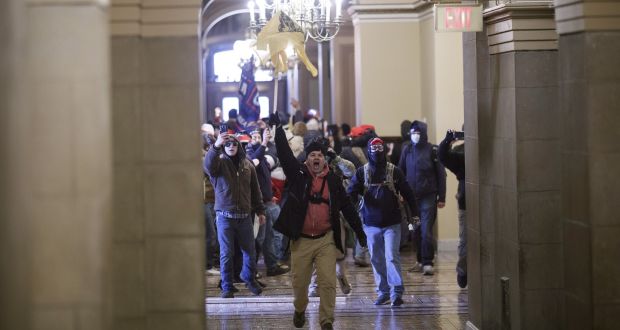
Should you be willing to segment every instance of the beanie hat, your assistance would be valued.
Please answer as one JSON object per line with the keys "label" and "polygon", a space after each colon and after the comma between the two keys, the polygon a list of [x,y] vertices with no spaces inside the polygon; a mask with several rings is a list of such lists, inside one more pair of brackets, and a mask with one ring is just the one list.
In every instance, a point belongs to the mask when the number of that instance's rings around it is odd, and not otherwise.
{"label": "beanie hat", "polygon": [[233,109],[229,111],[228,114],[229,119],[236,119],[238,116],[238,111],[235,109]]}
{"label": "beanie hat", "polygon": [[327,148],[324,144],[317,140],[314,140],[308,144],[305,148],[306,157],[309,154],[314,151],[319,151],[325,156],[327,153]]}
{"label": "beanie hat", "polygon": [[368,146],[377,145],[381,144],[382,146],[384,143],[385,142],[381,139],[377,137],[375,137],[369,141]]}
{"label": "beanie hat", "polygon": [[251,137],[248,135],[244,133],[245,134],[238,134],[237,136],[237,140],[241,143],[249,143],[251,141]]}

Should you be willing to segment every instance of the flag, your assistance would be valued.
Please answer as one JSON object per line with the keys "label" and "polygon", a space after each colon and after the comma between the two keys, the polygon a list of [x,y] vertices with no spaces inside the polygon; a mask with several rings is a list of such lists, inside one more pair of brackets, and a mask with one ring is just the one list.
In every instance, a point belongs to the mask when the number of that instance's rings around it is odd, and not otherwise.
{"label": "flag", "polygon": [[290,44],[296,52],[299,58],[310,72],[314,78],[318,73],[316,68],[309,60],[305,52],[305,36],[301,27],[285,13],[277,11],[257,36],[257,49],[267,51],[275,68],[274,71],[276,73],[280,72],[284,73],[288,70],[287,57],[285,50]]}
{"label": "flag", "polygon": [[252,57],[248,62],[243,65],[242,69],[240,86],[238,91],[241,96],[240,109],[240,114],[245,120],[246,124],[257,121],[260,116],[260,112],[259,95],[256,83],[254,77],[254,58]]}

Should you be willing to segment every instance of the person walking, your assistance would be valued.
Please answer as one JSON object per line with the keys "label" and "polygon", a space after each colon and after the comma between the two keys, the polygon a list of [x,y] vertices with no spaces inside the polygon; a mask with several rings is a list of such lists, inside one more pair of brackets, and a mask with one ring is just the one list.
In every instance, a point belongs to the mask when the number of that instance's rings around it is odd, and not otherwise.
{"label": "person walking", "polygon": [[410,271],[421,272],[425,275],[434,275],[433,263],[435,252],[433,238],[433,227],[436,221],[437,209],[445,207],[446,179],[445,169],[437,157],[437,146],[428,142],[427,127],[426,123],[416,120],[411,125],[410,130],[412,143],[403,149],[399,162],[399,167],[404,173],[407,181],[414,193],[420,210],[420,235],[413,235],[418,247],[417,262]]}
{"label": "person walking", "polygon": [[402,195],[413,213],[417,214],[418,210],[413,192],[405,180],[405,176],[400,169],[386,160],[387,149],[382,139],[378,138],[371,139],[368,143],[367,150],[369,163],[357,170],[348,189],[348,193],[354,202],[362,195],[361,211],[363,219],[363,228],[368,240],[368,244],[378,297],[375,301],[374,305],[383,305],[391,302],[392,307],[397,307],[403,304],[404,287],[401,272],[401,266],[399,249],[401,236],[401,206],[398,201]]}
{"label": "person walking", "polygon": [[257,214],[261,224],[265,223],[265,207],[263,203],[256,172],[252,163],[245,157],[245,153],[239,142],[233,135],[226,132],[221,132],[212,146],[207,153],[203,165],[204,170],[209,176],[215,190],[215,204],[217,232],[220,249],[220,267],[222,291],[221,298],[234,298],[233,273],[234,243],[238,243],[243,255],[243,264],[241,274],[241,278],[252,293],[259,296],[262,292],[262,288],[255,280],[256,268],[256,257],[254,241],[252,213]]}
{"label": "person walking", "polygon": [[288,182],[287,192],[283,198],[282,210],[273,228],[290,238],[292,283],[294,296],[294,309],[293,322],[296,329],[304,326],[306,319],[305,315],[308,304],[308,289],[314,264],[317,271],[320,298],[319,317],[322,329],[333,329],[336,294],[336,260],[339,253],[343,253],[341,240],[340,211],[345,219],[357,234],[362,245],[366,245],[366,238],[358,215],[353,205],[347,196],[340,177],[331,172],[325,161],[326,148],[322,143],[312,142],[304,149],[308,157],[303,164],[297,161],[287,141],[286,135],[278,118],[275,114],[270,117],[270,123],[276,126],[275,140],[277,152]]}

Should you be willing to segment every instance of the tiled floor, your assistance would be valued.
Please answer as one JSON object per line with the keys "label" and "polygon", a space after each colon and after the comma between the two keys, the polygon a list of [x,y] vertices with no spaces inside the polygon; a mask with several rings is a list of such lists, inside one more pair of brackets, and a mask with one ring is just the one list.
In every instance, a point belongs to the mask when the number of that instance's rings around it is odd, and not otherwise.
{"label": "tiled floor", "polygon": [[[346,296],[337,289],[336,311],[334,329],[464,329],[467,318],[467,291],[459,288],[456,283],[455,265],[456,261],[456,253],[441,252],[438,257],[434,276],[423,276],[419,273],[410,273],[406,271],[412,266],[414,256],[411,251],[404,251],[401,257],[404,263],[403,272],[406,289],[404,298],[405,304],[399,308],[392,308],[388,305],[374,306],[373,301],[376,297],[374,290],[374,279],[370,268],[361,268],[353,264],[349,257],[347,264],[349,273],[349,279],[353,286],[353,292]],[[267,286],[261,296],[253,297],[243,284],[235,284],[240,290],[232,300],[219,298],[220,291],[217,287],[219,277],[207,276],[207,296],[206,300],[207,320],[207,329],[293,329],[292,318],[293,310],[290,278],[288,274],[275,277],[265,277],[261,279]],[[320,329],[318,314],[319,298],[310,298],[307,314],[308,320],[304,329]],[[259,270],[264,275],[264,267],[260,261]]]}

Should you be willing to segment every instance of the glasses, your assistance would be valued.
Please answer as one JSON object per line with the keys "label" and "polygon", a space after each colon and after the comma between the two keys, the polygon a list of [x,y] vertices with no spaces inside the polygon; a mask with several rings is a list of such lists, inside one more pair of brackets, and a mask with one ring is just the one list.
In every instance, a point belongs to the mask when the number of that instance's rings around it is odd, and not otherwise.
{"label": "glasses", "polygon": [[370,147],[370,151],[373,152],[383,152],[384,150],[384,146],[380,144],[376,144],[378,145],[371,145]]}
{"label": "glasses", "polygon": [[238,142],[236,141],[227,141],[224,145],[226,146],[224,147],[228,147],[237,146],[238,144]]}

